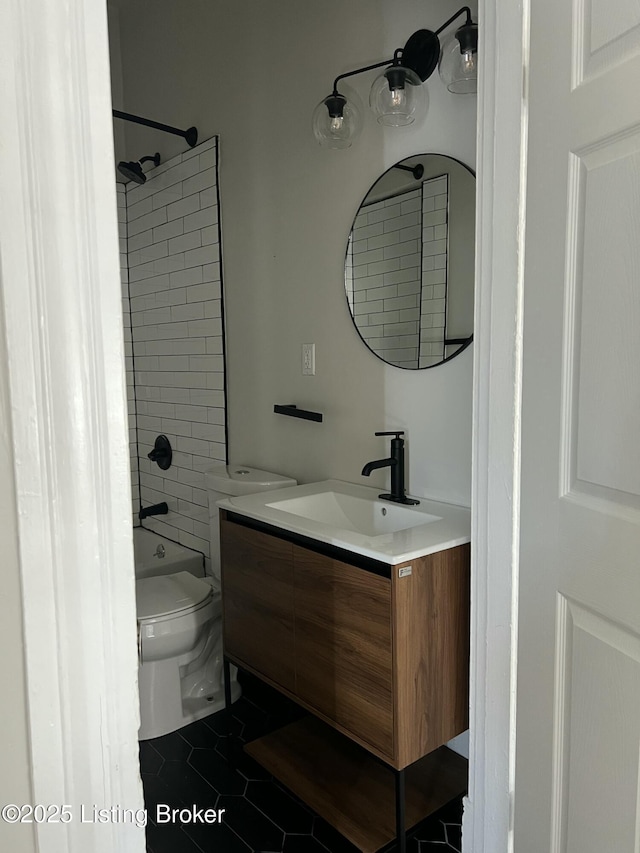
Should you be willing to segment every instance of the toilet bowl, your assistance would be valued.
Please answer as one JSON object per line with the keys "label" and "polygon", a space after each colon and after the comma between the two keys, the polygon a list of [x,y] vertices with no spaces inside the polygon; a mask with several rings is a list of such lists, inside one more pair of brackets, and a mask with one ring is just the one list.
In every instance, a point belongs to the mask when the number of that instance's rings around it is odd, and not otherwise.
{"label": "toilet bowl", "polygon": [[221,622],[221,590],[207,579],[197,578],[185,570],[172,574],[140,579],[136,583],[139,664],[138,675],[141,723],[138,735],[139,740],[154,738],[176,730],[223,707],[224,699],[220,686],[222,675]]}
{"label": "toilet bowl", "polygon": [[[224,707],[224,688],[218,511],[216,502],[232,494],[244,494],[297,484],[294,480],[243,466],[218,466],[204,474],[208,490],[211,540],[211,575],[197,577],[192,569],[160,574],[163,566],[158,567],[159,575],[140,577],[136,582],[139,668],[138,673],[141,724],[138,734],[139,741],[154,738],[175,731]],[[231,701],[236,701],[242,693],[236,678],[237,670],[231,666]]]}

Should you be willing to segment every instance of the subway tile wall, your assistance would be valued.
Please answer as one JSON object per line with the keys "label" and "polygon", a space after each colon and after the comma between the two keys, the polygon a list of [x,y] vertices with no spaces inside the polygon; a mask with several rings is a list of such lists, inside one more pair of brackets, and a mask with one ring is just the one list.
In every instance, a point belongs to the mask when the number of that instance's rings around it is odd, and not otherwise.
{"label": "subway tile wall", "polygon": [[418,368],[419,343],[421,263],[420,239],[421,223],[421,191],[417,189],[363,207],[357,215],[351,237],[350,258],[352,265],[353,309],[358,329],[368,346],[385,360],[402,367]]}
{"label": "subway tile wall", "polygon": [[[142,525],[180,543],[203,552],[209,558],[208,502],[203,470],[226,459],[225,372],[223,344],[221,260],[217,182],[217,137],[149,171],[145,185],[126,184],[126,200],[129,292],[135,389],[134,412],[137,429],[137,453],[142,506],[167,501],[170,514],[146,518]],[[165,472],[147,458],[157,435],[167,434],[173,449],[173,465]],[[139,511],[134,499],[134,515]]]}

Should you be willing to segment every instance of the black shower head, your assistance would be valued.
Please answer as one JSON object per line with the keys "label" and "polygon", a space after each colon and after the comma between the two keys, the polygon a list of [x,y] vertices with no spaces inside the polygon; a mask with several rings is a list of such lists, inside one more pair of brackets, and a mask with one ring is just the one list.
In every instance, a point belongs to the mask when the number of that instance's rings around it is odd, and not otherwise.
{"label": "black shower head", "polygon": [[118,164],[118,170],[126,179],[131,180],[139,184],[144,184],[146,181],[146,176],[142,169],[142,163],[148,161],[152,161],[157,168],[160,162],[160,154],[156,153],[155,155],[142,157],[139,161],[132,161],[128,162],[120,161]]}

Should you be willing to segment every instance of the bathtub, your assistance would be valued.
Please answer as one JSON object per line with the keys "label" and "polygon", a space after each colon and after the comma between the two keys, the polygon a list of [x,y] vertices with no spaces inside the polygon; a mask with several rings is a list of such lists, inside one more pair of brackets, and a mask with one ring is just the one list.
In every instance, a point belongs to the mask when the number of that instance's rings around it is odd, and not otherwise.
{"label": "bathtub", "polygon": [[151,531],[141,528],[134,528],[133,532],[134,548],[135,574],[136,579],[154,576],[170,574],[180,571],[186,571],[197,577],[204,577],[204,555],[199,552],[173,542]]}

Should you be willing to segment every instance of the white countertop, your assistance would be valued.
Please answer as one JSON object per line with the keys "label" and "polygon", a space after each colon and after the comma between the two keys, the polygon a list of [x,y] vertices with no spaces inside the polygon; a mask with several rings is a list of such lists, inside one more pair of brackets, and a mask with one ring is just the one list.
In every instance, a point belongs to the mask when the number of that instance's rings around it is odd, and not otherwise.
{"label": "white countertop", "polygon": [[[357,503],[371,502],[371,512],[385,517],[393,515],[401,519],[404,506],[377,499],[381,489],[332,480],[280,489],[237,497],[231,497],[218,502],[219,508],[340,548],[393,565],[470,542],[470,509],[463,507],[422,498],[418,506],[406,507],[411,526],[391,532],[368,536],[356,529],[347,529],[350,524],[345,514],[345,527],[340,526],[338,520],[339,510],[334,511],[332,524],[281,509],[274,505],[291,500],[290,506],[296,506],[299,498],[308,499],[329,492],[358,499]],[[425,523],[421,524],[416,512],[425,514]],[[429,521],[434,515],[438,520]]]}

